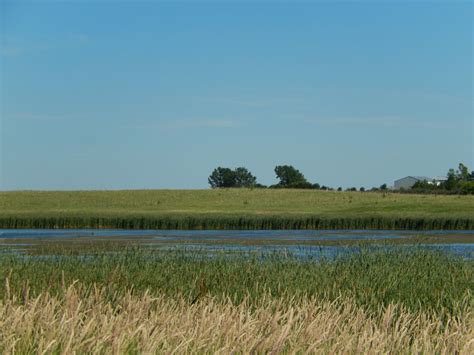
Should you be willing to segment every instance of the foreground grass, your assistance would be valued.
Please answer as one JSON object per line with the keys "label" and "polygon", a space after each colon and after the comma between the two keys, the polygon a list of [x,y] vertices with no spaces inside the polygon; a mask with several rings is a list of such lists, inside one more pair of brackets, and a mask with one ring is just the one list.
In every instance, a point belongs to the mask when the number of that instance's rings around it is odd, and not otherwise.
{"label": "foreground grass", "polygon": [[207,297],[192,305],[182,297],[169,298],[164,296],[152,297],[148,293],[138,296],[128,292],[117,297],[113,303],[107,298],[105,289],[96,289],[83,297],[82,285],[78,284],[65,288],[63,294],[54,296],[47,292],[33,298],[17,299],[11,297],[0,304],[0,353],[122,353],[192,353],[213,352],[226,353],[241,352],[245,353],[262,352],[371,353],[447,353],[470,354],[474,351],[473,337],[474,319],[471,309],[464,309],[462,317],[450,317],[443,321],[426,312],[409,312],[401,304],[391,304],[369,314],[347,298],[332,302],[322,299],[307,298],[283,302],[264,294],[257,304],[244,301],[239,304]]}
{"label": "foreground grass", "polygon": [[360,252],[331,260],[303,260],[280,254],[262,256],[254,255],[215,255],[210,257],[204,252],[171,251],[167,252],[145,251],[133,249],[111,254],[95,254],[89,250],[87,255],[78,255],[75,249],[70,256],[65,250],[62,256],[41,256],[37,257],[3,256],[0,260],[0,272],[8,281],[8,290],[5,282],[1,287],[4,295],[9,294],[21,299],[27,287],[32,297],[47,291],[55,295],[62,294],[65,285],[78,281],[84,286],[85,292],[97,285],[107,290],[106,296],[112,301],[118,296],[133,289],[134,293],[141,294],[147,291],[154,295],[180,296],[191,302],[207,296],[239,303],[244,300],[257,303],[264,293],[281,300],[312,297],[334,301],[341,297],[350,298],[358,305],[370,311],[398,302],[411,311],[424,311],[435,312],[441,317],[459,315],[459,303],[471,301],[474,290],[474,265],[472,261],[467,261],[438,252],[418,250],[411,251],[405,248],[394,248],[378,251],[363,248]]}
{"label": "foreground grass", "polygon": [[362,228],[385,229],[474,229],[474,196],[450,196],[374,193],[316,191],[307,190],[225,189],[221,190],[163,190],[40,192],[31,191],[15,192],[0,192],[0,228],[84,228],[88,227],[107,228],[186,229],[346,229]]}
{"label": "foreground grass", "polygon": [[377,353],[381,352],[410,353],[473,353],[474,317],[473,311],[474,263],[436,252],[395,248],[379,251],[362,248],[361,252],[332,261],[302,260],[283,255],[259,256],[210,256],[199,252],[149,252],[134,248],[111,254],[62,250],[61,256],[44,255],[39,257],[3,256],[0,260],[0,271],[3,276],[0,305],[0,353],[83,353],[220,352],[288,352],[303,351],[325,353]]}

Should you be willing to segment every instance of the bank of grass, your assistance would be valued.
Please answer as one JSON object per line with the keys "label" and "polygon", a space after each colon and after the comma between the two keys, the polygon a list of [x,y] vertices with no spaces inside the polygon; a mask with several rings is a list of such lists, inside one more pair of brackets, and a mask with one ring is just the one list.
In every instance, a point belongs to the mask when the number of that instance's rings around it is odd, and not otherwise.
{"label": "bank of grass", "polygon": [[384,192],[372,193],[274,189],[224,189],[220,190],[153,190],[42,192],[36,191],[0,192],[0,228],[120,228],[143,229],[420,229],[474,229],[474,196],[403,195]]}
{"label": "bank of grass", "polygon": [[0,271],[3,276],[0,306],[0,352],[5,353],[75,352],[193,352],[290,352],[299,351],[322,352],[471,353],[473,349],[473,312],[474,266],[472,262],[437,252],[396,248],[376,251],[370,248],[362,248],[360,252],[333,260],[303,260],[280,254],[265,256],[210,256],[204,252],[169,251],[163,252],[128,249],[111,254],[98,253],[88,250],[86,254],[62,252],[62,256],[25,257],[17,255],[5,256],[0,259]]}

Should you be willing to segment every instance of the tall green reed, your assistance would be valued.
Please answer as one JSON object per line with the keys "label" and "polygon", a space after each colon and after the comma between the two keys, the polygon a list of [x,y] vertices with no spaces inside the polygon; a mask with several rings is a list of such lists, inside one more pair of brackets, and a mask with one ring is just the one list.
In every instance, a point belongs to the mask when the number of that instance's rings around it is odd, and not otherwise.
{"label": "tall green reed", "polygon": [[134,215],[115,217],[92,217],[87,215],[55,216],[47,217],[33,216],[0,217],[0,228],[104,228],[127,229],[176,229],[186,230],[197,229],[201,230],[234,229],[246,230],[259,229],[277,230],[283,229],[370,229],[405,230],[465,230],[474,229],[474,218],[461,218],[451,217],[441,218],[419,217],[344,217],[336,218],[302,215],[264,215],[266,216],[215,214],[208,215],[182,214],[174,215],[160,215],[144,216]]}
{"label": "tall green reed", "polygon": [[[229,299],[237,303],[246,298],[256,301],[265,293],[281,299],[313,297],[335,300],[342,296],[348,296],[367,309],[374,309],[398,301],[411,310],[428,310],[447,315],[457,314],[459,303],[471,302],[474,289],[474,266],[472,262],[438,252],[419,249],[412,250],[402,247],[393,247],[380,250],[364,247],[355,253],[339,257],[334,260],[324,259],[301,259],[284,254],[246,255],[230,255],[218,254],[209,257],[206,251],[187,251],[183,250],[161,251],[147,251],[135,248],[115,253],[96,253],[89,251],[84,255],[62,255],[28,257],[15,255],[0,258],[0,271],[4,279],[8,279],[9,292],[16,292],[19,296],[27,283],[32,295],[44,292],[60,293],[64,286],[77,280],[90,292],[94,285],[105,286],[111,299],[131,289],[138,294],[148,290],[153,294],[182,295],[191,301],[207,295]],[[6,293],[5,282],[1,290]]]}

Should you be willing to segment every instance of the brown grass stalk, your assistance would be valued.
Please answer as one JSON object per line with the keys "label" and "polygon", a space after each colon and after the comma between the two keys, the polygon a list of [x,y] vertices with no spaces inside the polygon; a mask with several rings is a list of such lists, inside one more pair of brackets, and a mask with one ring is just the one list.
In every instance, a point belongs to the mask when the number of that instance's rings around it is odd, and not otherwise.
{"label": "brown grass stalk", "polygon": [[173,299],[163,296],[155,298],[146,293],[140,296],[127,293],[111,302],[106,299],[104,290],[96,289],[86,293],[78,283],[65,288],[62,297],[55,297],[47,293],[30,299],[25,291],[24,299],[7,298],[0,305],[0,353],[117,353],[138,352],[142,353],[171,352],[179,353],[210,352],[223,353],[248,352],[365,353],[474,353],[474,320],[472,310],[466,309],[462,318],[452,318],[442,323],[435,316],[421,312],[410,313],[400,305],[393,304],[370,315],[347,298],[332,302],[308,298],[301,300],[284,302],[264,296],[257,306],[244,302],[238,305],[205,296],[193,304],[180,297]]}

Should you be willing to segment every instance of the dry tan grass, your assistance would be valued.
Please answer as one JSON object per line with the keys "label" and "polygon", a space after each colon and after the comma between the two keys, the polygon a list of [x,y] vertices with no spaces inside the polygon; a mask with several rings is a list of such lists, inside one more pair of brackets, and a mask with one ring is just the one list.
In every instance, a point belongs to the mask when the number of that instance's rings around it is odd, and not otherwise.
{"label": "dry tan grass", "polygon": [[36,298],[29,298],[26,289],[22,300],[7,298],[0,306],[0,353],[113,353],[138,352],[142,353],[169,352],[185,353],[194,352],[274,352],[343,353],[474,353],[474,331],[473,312],[468,309],[462,319],[451,319],[444,323],[424,313],[412,314],[395,304],[371,316],[348,300],[332,302],[310,299],[295,301],[282,301],[264,297],[258,306],[246,304],[234,305],[230,302],[219,302],[209,297],[191,305],[185,299],[154,298],[147,294],[136,296],[129,293],[112,301],[105,299],[103,290],[95,289],[86,296],[79,285],[73,285],[64,290],[63,297],[54,297],[46,293]]}

